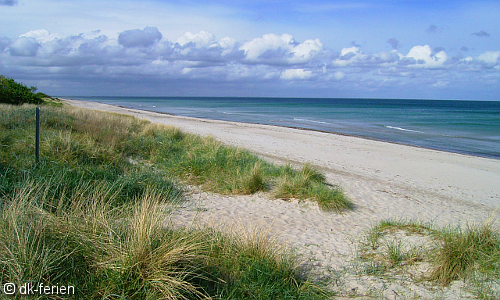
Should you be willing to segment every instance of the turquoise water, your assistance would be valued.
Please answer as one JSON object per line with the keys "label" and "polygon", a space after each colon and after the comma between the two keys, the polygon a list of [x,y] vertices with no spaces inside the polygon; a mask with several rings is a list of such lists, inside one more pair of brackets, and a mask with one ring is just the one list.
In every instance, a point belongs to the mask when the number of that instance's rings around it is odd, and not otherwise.
{"label": "turquoise water", "polygon": [[186,116],[211,119],[275,125],[333,132],[434,149],[500,159],[500,101],[462,101],[383,99],[346,99],[268,98],[160,97],[73,97],[74,99],[85,100]]}

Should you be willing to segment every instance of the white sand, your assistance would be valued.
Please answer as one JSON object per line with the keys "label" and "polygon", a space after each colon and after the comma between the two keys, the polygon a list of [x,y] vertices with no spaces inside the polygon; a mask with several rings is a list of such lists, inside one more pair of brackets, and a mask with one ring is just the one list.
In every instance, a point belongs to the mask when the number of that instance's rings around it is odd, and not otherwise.
{"label": "white sand", "polygon": [[262,193],[248,196],[224,196],[197,191],[193,192],[188,203],[174,215],[172,221],[176,224],[239,224],[250,228],[261,227],[268,228],[278,239],[295,247],[321,272],[328,273],[330,268],[338,268],[354,257],[357,243],[362,232],[383,219],[403,219],[419,220],[441,226],[471,223],[482,223],[490,217],[498,219],[500,212],[500,160],[476,157],[334,134],[272,126],[198,119],[137,110],[91,102],[67,100],[69,104],[80,107],[128,114],[157,123],[176,126],[187,132],[211,136],[227,144],[248,149],[263,157],[277,162],[310,163],[318,166],[331,184],[340,184],[348,196],[356,205],[355,209],[341,214],[320,211],[314,204],[302,204],[270,199],[268,195]]}

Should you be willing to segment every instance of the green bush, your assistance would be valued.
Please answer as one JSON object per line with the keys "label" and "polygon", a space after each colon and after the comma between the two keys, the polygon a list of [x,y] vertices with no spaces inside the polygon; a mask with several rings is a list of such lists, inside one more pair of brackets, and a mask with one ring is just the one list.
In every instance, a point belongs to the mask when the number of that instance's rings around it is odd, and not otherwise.
{"label": "green bush", "polygon": [[28,87],[21,83],[17,83],[14,79],[10,78],[0,75],[0,103],[3,103],[19,105],[26,103],[35,104],[39,104],[43,103],[43,93],[35,93],[37,89],[36,87]]}

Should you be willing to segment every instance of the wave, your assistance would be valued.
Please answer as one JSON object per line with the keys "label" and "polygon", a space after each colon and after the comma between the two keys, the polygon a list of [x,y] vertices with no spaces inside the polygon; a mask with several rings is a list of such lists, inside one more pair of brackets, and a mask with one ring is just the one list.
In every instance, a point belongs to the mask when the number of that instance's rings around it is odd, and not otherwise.
{"label": "wave", "polygon": [[295,121],[304,121],[314,123],[323,124],[330,125],[334,125],[334,124],[326,122],[320,121],[309,120],[309,119],[294,118]]}
{"label": "wave", "polygon": [[390,129],[400,130],[401,131],[412,132],[424,134],[428,134],[425,132],[415,130],[407,129],[399,127],[390,126],[386,125],[383,126]]}

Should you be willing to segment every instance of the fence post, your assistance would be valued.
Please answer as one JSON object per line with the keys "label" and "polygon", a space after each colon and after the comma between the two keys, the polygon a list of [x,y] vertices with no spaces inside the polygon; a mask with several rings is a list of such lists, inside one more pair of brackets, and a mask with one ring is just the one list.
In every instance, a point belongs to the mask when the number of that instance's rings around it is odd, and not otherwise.
{"label": "fence post", "polygon": [[37,165],[39,163],[40,137],[40,109],[38,106],[36,109],[36,143],[35,147],[36,161]]}

